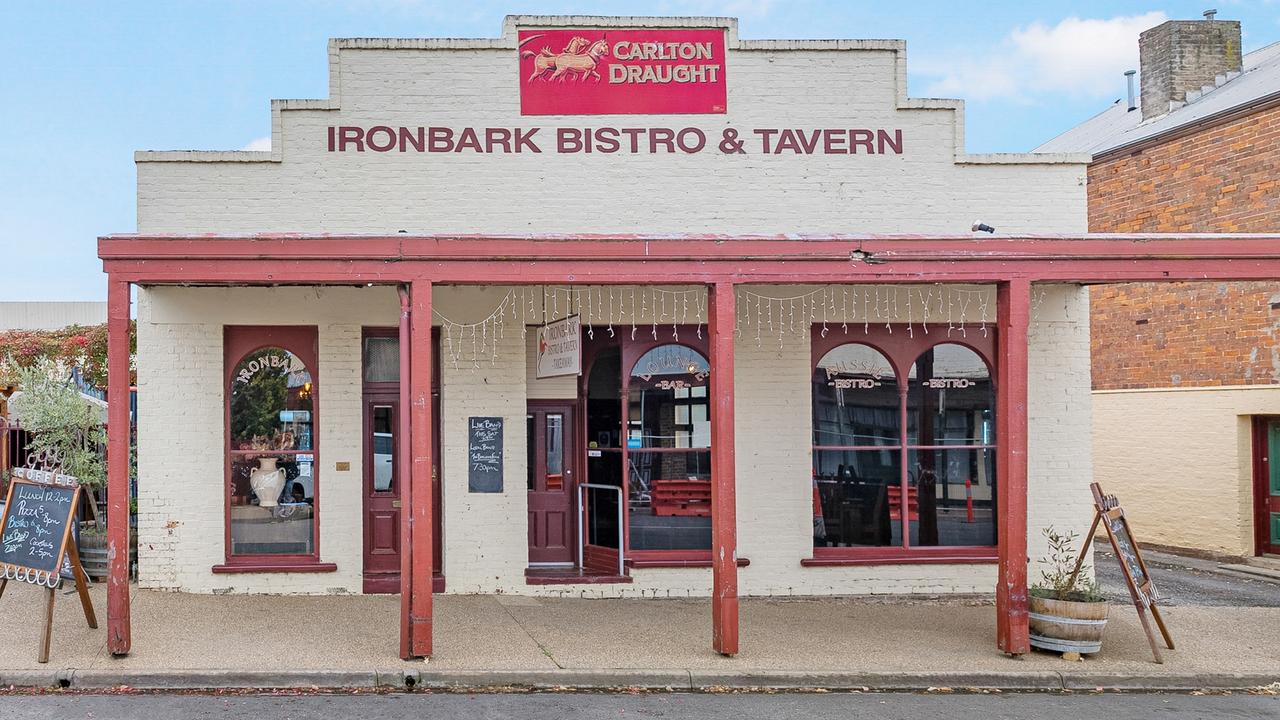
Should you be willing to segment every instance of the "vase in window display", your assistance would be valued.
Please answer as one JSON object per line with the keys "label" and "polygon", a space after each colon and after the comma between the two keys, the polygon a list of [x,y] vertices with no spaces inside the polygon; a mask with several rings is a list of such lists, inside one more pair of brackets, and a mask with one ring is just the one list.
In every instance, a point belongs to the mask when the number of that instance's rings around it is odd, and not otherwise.
{"label": "vase in window display", "polygon": [[277,468],[277,459],[273,457],[259,459],[258,465],[250,474],[250,485],[262,507],[276,507],[285,482],[285,472],[283,468]]}

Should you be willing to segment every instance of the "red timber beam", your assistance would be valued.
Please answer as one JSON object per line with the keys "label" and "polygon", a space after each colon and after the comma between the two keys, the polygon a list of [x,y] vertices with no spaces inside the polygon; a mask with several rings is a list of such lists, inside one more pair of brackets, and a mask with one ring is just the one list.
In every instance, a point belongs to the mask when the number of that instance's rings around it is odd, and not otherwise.
{"label": "red timber beam", "polygon": [[131,649],[131,634],[129,592],[130,410],[130,283],[109,276],[108,283],[108,342],[107,353],[108,375],[107,471],[108,577],[107,601],[108,613],[107,649],[114,655],[126,655]]}
{"label": "red timber beam", "polygon": [[711,364],[710,387],[712,402],[711,414],[712,540],[713,551],[712,624],[713,649],[722,655],[733,656],[739,652],[739,605],[737,575],[734,381],[734,350],[736,315],[735,286],[731,283],[720,283],[709,287],[708,305]]}
{"label": "red timber beam", "polygon": [[1017,277],[1046,282],[1100,282],[1273,279],[1280,276],[1280,235],[1029,235],[1012,237],[862,236],[464,236],[264,235],[242,236],[129,236],[101,237],[98,251],[109,274],[140,284],[311,283],[396,283],[427,276],[438,284],[580,283],[853,282],[996,282]]}
{"label": "red timber beam", "polygon": [[1000,650],[1011,655],[1020,655],[1029,652],[1027,517],[1028,496],[1028,331],[1030,320],[1031,284],[1024,279],[997,285],[997,395],[996,400],[998,496],[1000,500],[997,521],[998,549],[998,578],[996,591],[997,643]]}
{"label": "red timber beam", "polygon": [[[402,540],[402,547],[410,547],[409,599],[407,623],[409,638],[408,657],[429,657],[433,651],[433,515],[436,510],[433,506],[432,383],[432,282],[425,280],[416,280],[411,283],[409,295],[409,362],[408,389],[410,430],[409,439],[412,462],[410,478],[409,535]],[[402,389],[406,379],[402,375]]]}

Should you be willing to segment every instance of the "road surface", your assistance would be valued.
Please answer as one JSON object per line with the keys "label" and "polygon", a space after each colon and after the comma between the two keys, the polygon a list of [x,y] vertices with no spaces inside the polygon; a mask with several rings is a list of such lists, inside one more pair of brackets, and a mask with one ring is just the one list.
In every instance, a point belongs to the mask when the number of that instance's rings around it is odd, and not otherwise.
{"label": "road surface", "polygon": [[[1280,583],[1271,579],[1238,575],[1220,571],[1218,562],[1144,550],[1143,556],[1159,593],[1169,606],[1196,606],[1280,607]],[[1096,572],[1104,593],[1115,603],[1126,603],[1130,596],[1119,566],[1108,546],[1105,550],[1096,550],[1094,557]],[[1039,575],[1032,573],[1031,582],[1037,580]],[[1106,546],[1105,534],[1100,545]]]}
{"label": "road surface", "polygon": [[8,720],[98,720],[244,718],[259,720],[406,720],[498,720],[565,720],[616,718],[729,718],[733,720],[893,720],[897,718],[982,718],[988,720],[1032,718],[1043,720],[1227,718],[1280,719],[1280,697],[1239,693],[1223,695],[1145,694],[672,694],[411,694],[311,695],[103,695],[71,694],[0,696],[0,716]]}

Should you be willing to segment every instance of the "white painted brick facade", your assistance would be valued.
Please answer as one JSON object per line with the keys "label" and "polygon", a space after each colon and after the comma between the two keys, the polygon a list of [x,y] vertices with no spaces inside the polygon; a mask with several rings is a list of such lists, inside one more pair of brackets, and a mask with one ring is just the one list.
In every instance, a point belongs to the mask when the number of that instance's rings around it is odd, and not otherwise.
{"label": "white painted brick facade", "polygon": [[[729,23],[729,114],[720,116],[519,117],[513,28],[496,41],[335,41],[330,48],[331,98],[325,101],[281,101],[273,105],[273,150],[269,153],[138,153],[140,233],[338,232],[634,232],[638,233],[963,232],[976,217],[1012,232],[1082,232],[1085,228],[1084,164],[1073,156],[969,156],[963,153],[959,102],[907,99],[902,44],[893,41],[739,42]],[[389,288],[169,288],[139,290],[140,575],[143,586],[202,592],[359,592],[361,566],[360,327],[396,325],[399,301]],[[302,324],[319,326],[321,560],[338,564],[337,573],[214,575],[224,555],[222,333],[227,324]],[[633,584],[612,586],[526,586],[525,400],[572,393],[572,383],[533,380],[527,340],[509,326],[487,361],[442,369],[444,567],[449,592],[672,596],[708,594],[710,569],[635,570]],[[745,335],[738,343],[736,368],[739,554],[752,562],[740,572],[743,595],[990,592],[996,580],[993,564],[804,568],[798,562],[811,554],[810,353],[807,333],[759,344]],[[576,155],[440,155],[325,152],[327,125],[542,126],[545,140],[555,126],[703,127],[712,145],[724,127],[902,127],[905,154],[880,156]],[[1088,520],[1090,417],[1087,305],[1082,288],[1046,288],[1031,330],[1030,536],[1034,555],[1043,524],[1085,530]],[[505,492],[489,496],[466,492],[465,418],[471,414],[505,417]],[[434,298],[440,315],[462,323],[479,321],[502,301],[507,289],[438,287]],[[755,288],[758,292],[794,294],[803,288]]]}

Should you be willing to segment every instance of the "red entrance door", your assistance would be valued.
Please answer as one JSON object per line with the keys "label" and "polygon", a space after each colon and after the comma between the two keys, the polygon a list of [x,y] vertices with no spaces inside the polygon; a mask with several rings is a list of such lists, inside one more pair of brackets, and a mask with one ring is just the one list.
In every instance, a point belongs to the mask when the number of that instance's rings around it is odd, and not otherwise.
{"label": "red entrance door", "polygon": [[530,401],[527,415],[528,431],[528,526],[529,560],[531,564],[573,565],[576,558],[576,526],[574,509],[574,459],[576,455],[573,403]]}
{"label": "red entrance door", "polygon": [[399,396],[378,394],[365,396],[364,421],[365,432],[364,471],[364,593],[390,593],[399,591],[401,522],[402,503],[400,491],[401,480],[396,472],[400,441],[399,434]]}
{"label": "red entrance door", "polygon": [[[400,568],[401,526],[403,507],[401,490],[406,479],[397,474],[399,454],[405,447],[400,431],[399,374],[399,343],[396,329],[366,329],[364,341],[363,446],[363,592],[368,593],[400,593]],[[433,467],[432,472],[433,512],[433,585],[436,592],[443,592],[441,527],[443,511],[441,504],[439,367],[438,361],[433,376]],[[438,359],[438,336],[433,335],[433,356]]]}
{"label": "red entrance door", "polygon": [[1258,555],[1280,554],[1280,418],[1259,417],[1255,419],[1255,522],[1256,550]]}

